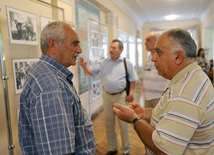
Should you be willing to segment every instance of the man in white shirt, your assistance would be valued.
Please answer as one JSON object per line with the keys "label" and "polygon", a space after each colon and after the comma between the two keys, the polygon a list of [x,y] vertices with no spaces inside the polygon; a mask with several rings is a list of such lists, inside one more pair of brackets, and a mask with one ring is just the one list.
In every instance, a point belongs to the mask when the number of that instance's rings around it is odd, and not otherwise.
{"label": "man in white shirt", "polygon": [[166,85],[169,81],[158,75],[157,71],[154,65],[154,62],[151,61],[152,55],[154,52],[155,54],[155,49],[154,49],[156,41],[159,36],[159,33],[155,32],[151,32],[146,36],[145,41],[146,50],[148,50],[147,58],[146,63],[144,67],[143,86],[145,102],[145,108],[153,108],[156,106],[160,99],[162,93]]}

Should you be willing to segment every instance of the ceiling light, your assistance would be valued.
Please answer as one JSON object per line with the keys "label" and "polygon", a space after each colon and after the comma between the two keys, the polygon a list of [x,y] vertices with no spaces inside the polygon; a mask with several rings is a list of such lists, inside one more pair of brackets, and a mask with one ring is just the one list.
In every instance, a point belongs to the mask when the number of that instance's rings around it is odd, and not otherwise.
{"label": "ceiling light", "polygon": [[172,14],[170,15],[165,16],[163,17],[167,20],[173,20],[177,18],[178,16],[179,15]]}

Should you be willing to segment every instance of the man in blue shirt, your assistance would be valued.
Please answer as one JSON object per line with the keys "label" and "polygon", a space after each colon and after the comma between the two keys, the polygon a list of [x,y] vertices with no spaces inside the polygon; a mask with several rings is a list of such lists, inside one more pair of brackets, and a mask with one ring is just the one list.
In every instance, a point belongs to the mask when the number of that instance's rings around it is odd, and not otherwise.
{"label": "man in blue shirt", "polygon": [[41,34],[41,45],[42,55],[40,60],[32,69],[27,76],[20,100],[19,131],[19,140],[22,151],[24,155],[62,155],[66,154],[87,155],[91,155],[95,154],[95,141],[93,125],[85,109],[82,107],[81,102],[77,94],[72,81],[73,75],[67,68],[67,67],[76,65],[77,56],[82,52],[82,50],[79,44],[79,38],[76,29],[69,24],[62,22],[54,22],[47,25],[43,30]]}
{"label": "man in blue shirt", "polygon": [[[115,102],[125,105],[126,101],[131,102],[133,101],[133,96],[135,84],[135,81],[139,79],[134,68],[130,61],[126,59],[127,67],[127,71],[129,75],[130,87],[130,92],[127,97],[125,89],[126,87],[126,73],[123,60],[120,56],[123,50],[123,45],[121,41],[117,40],[113,40],[110,46],[110,58],[104,59],[94,66],[88,66],[84,60],[80,58],[80,63],[86,73],[90,75],[95,76],[99,73],[101,74],[101,81],[104,89],[103,96],[103,104],[105,123],[106,130],[109,150],[106,155],[113,155],[117,153],[117,137],[115,129],[115,115],[112,109]],[[129,143],[128,124],[118,119],[118,123],[120,128],[121,134],[122,145],[121,150],[124,154],[128,154],[132,144]]]}

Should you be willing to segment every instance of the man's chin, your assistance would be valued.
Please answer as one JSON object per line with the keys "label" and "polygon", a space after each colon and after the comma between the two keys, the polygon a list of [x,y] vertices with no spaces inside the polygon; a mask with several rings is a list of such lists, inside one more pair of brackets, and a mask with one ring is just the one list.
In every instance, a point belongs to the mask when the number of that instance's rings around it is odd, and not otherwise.
{"label": "man's chin", "polygon": [[76,61],[74,61],[74,63],[73,61],[71,65],[74,66],[76,65]]}
{"label": "man's chin", "polygon": [[161,73],[158,69],[157,72],[158,70],[158,75],[161,76],[163,75]]}
{"label": "man's chin", "polygon": [[72,60],[69,66],[70,67],[71,66],[75,66],[76,64],[76,60]]}

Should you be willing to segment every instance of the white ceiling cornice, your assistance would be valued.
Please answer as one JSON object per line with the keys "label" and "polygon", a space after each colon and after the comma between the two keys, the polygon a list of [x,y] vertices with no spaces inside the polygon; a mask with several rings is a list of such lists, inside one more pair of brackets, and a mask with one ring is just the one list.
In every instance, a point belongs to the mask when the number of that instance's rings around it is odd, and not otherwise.
{"label": "white ceiling cornice", "polygon": [[206,6],[205,7],[202,13],[201,12],[200,20],[203,21],[209,16],[213,14],[214,14],[214,4],[213,0],[210,0],[210,3],[206,4],[208,5]]}
{"label": "white ceiling cornice", "polygon": [[[132,6],[126,4],[128,3],[124,2],[128,0],[111,0],[119,9],[132,19],[138,24],[141,25],[143,25],[144,22],[143,22],[142,18],[145,18],[143,17],[139,18],[139,17],[136,13],[135,14],[133,10],[136,10],[136,8],[132,8]],[[136,1],[134,0],[130,3],[136,3]]]}

